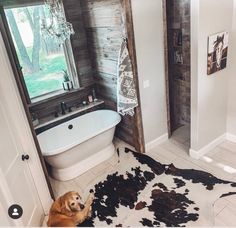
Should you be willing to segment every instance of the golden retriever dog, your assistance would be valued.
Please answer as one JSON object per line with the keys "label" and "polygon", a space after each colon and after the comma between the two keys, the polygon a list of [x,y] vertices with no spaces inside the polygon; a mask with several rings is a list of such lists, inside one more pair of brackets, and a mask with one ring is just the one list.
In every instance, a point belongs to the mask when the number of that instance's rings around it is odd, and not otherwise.
{"label": "golden retriever dog", "polygon": [[94,196],[93,192],[90,193],[87,200],[84,205],[81,202],[81,197],[78,192],[70,191],[72,192],[67,192],[67,193],[60,197],[53,203],[49,212],[49,218],[47,224],[50,227],[74,227],[79,224],[83,222],[84,220],[90,216],[91,210],[91,206],[93,202]]}

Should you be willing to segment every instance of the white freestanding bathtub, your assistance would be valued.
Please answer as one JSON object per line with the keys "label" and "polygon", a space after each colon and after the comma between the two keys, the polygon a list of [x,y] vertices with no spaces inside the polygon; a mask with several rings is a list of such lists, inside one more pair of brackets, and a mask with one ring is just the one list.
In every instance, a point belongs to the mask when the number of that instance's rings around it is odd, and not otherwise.
{"label": "white freestanding bathtub", "polygon": [[112,142],[114,135],[116,125],[122,120],[119,114],[113,111],[107,110],[99,110],[83,115],[52,128],[38,135],[39,142],[43,155],[46,160],[52,167],[52,176],[56,179],[63,181],[72,179],[80,175],[95,166],[109,158],[114,154],[115,150],[114,146]]}

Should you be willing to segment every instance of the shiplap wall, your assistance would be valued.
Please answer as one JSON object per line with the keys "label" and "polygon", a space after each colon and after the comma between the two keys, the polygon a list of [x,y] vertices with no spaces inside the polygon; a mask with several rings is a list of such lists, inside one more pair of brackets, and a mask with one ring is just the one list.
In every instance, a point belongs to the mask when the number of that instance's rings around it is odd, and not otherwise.
{"label": "shiplap wall", "polygon": [[67,0],[63,2],[66,16],[67,20],[68,21],[72,23],[75,33],[75,34],[71,36],[71,42],[77,70],[79,77],[80,84],[82,87],[86,87],[91,85],[94,84],[93,72],[90,55],[88,49],[87,38],[83,20],[81,8],[80,1],[76,0]]}
{"label": "shiplap wall", "polygon": [[81,3],[84,19],[88,42],[88,47],[91,54],[93,68],[95,73],[95,77],[97,86],[97,91],[100,96],[107,100],[107,105],[114,110],[116,110],[116,99],[117,101],[116,93],[117,71],[117,67],[118,57],[121,40],[121,11],[120,7],[119,0],[89,0],[87,1],[81,0]]}
{"label": "shiplap wall", "polygon": [[31,113],[35,113],[39,119],[41,119],[55,114],[55,112],[60,113],[61,111],[60,102],[65,102],[67,106],[68,107],[72,107],[77,106],[87,99],[88,96],[92,94],[92,92],[93,86],[89,86],[85,88],[77,91],[68,92],[68,93],[61,94],[50,99],[39,101],[41,102],[34,103],[28,106]]}
{"label": "shiplap wall", "polygon": [[[120,0],[80,0],[82,9],[85,28],[87,36],[88,47],[92,58],[92,63],[98,96],[104,100],[106,107],[113,110],[117,111],[117,68],[119,51],[122,40],[122,32],[123,28],[122,19],[122,9]],[[132,145],[134,145],[134,118],[132,117],[126,116],[122,118],[122,122],[118,126],[116,132],[116,136],[122,139]]]}

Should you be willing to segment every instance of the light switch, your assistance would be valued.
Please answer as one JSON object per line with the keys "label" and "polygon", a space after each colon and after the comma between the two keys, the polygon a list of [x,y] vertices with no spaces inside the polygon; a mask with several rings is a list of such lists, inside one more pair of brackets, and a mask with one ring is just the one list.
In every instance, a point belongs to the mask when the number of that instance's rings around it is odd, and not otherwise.
{"label": "light switch", "polygon": [[150,87],[150,81],[149,80],[145,80],[143,83],[143,87],[144,89]]}

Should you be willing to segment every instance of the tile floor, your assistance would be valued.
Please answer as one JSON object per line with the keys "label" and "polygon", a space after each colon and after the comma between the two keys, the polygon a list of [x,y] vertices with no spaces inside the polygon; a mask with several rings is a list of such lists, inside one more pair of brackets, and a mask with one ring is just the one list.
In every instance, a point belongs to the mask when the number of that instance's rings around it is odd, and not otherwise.
{"label": "tile floor", "polygon": [[172,135],[170,140],[174,143],[179,145],[180,146],[185,147],[183,148],[188,149],[190,146],[190,125],[185,125],[181,127],[174,131]]}
{"label": "tile floor", "polygon": [[[206,156],[198,160],[193,159],[188,156],[189,140],[188,126],[185,126],[174,133],[171,139],[155,147],[147,153],[157,160],[164,163],[174,163],[179,168],[190,168],[204,170],[213,174],[220,178],[236,182],[236,144],[226,141],[214,149]],[[84,191],[87,185],[91,182],[99,175],[109,171],[118,160],[117,154],[113,156],[113,157],[82,175],[73,180],[65,182],[61,182],[51,179],[52,186],[56,196],[57,197],[70,190],[79,190],[85,197],[88,193]],[[214,204],[215,226],[236,226],[236,196],[230,196],[219,200]],[[114,145],[121,147],[128,146],[123,142],[117,139]],[[199,224],[196,222],[195,226],[202,226],[205,224]]]}

